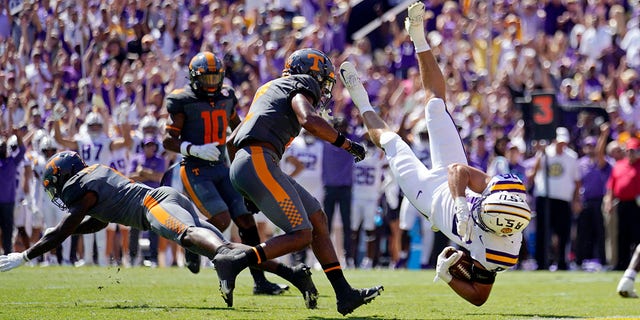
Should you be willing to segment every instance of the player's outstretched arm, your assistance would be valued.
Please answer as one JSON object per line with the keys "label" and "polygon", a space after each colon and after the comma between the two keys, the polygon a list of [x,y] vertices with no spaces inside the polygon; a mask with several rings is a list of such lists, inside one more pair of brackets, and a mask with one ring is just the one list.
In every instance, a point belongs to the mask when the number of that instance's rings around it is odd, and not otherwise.
{"label": "player's outstretched arm", "polygon": [[56,248],[67,238],[74,232],[83,221],[88,211],[95,203],[95,194],[91,198],[86,195],[76,202],[74,207],[69,208],[69,213],[61,220],[59,224],[54,227],[47,229],[41,239],[28,249],[20,253],[12,253],[0,256],[0,271],[5,272],[18,267],[29,261],[42,255]]}
{"label": "player's outstretched arm", "polygon": [[345,137],[340,133],[320,115],[316,113],[315,109],[308,97],[301,93],[297,93],[291,100],[291,105],[293,110],[296,115],[299,122],[303,128],[313,135],[349,152],[349,153],[353,155],[356,162],[363,160],[365,156],[365,150],[363,146]]}

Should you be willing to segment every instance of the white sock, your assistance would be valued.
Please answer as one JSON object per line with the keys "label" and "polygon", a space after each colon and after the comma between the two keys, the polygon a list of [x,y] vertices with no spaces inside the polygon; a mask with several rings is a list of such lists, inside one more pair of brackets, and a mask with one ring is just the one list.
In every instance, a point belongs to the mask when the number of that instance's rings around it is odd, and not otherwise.
{"label": "white sock", "polygon": [[368,105],[364,105],[360,106],[356,105],[358,109],[359,110],[361,115],[364,115],[364,113],[370,111],[375,113],[374,109],[373,108],[370,104],[366,104]]}
{"label": "white sock", "polygon": [[624,273],[623,277],[626,277],[635,280],[636,276],[637,276],[637,272],[635,270],[631,269],[626,269]]}
{"label": "white sock", "polygon": [[423,38],[419,38],[415,40],[412,39],[415,49],[416,53],[424,52],[430,50],[432,50],[424,37]]}

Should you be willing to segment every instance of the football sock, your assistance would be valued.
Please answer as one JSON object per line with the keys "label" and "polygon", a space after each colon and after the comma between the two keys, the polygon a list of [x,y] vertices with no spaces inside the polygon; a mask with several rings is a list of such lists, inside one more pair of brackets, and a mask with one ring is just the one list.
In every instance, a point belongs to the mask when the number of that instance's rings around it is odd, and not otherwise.
{"label": "football sock", "polygon": [[[239,234],[243,244],[251,246],[256,246],[260,244],[260,240],[258,231],[256,226],[253,226],[249,228],[239,228]],[[256,281],[267,281],[263,271],[258,269],[250,268],[250,272],[255,282]],[[255,256],[254,252],[248,252],[247,255],[249,257]],[[266,261],[266,258],[264,256],[264,250],[263,253],[262,262]],[[258,263],[251,263],[254,261],[250,259],[250,265],[254,265]]]}
{"label": "football sock", "polygon": [[631,269],[626,269],[623,276],[631,279],[635,280],[636,276],[637,276],[637,272],[635,270]]}
{"label": "football sock", "polygon": [[252,247],[246,250],[245,252],[247,259],[248,265],[253,266],[259,264],[267,260],[266,257],[264,250],[261,245],[257,245],[259,246]]}
{"label": "football sock", "polygon": [[343,292],[350,289],[351,287],[344,276],[344,275],[339,262],[327,264],[322,265],[323,270],[325,274],[330,282],[333,288],[336,293]]}

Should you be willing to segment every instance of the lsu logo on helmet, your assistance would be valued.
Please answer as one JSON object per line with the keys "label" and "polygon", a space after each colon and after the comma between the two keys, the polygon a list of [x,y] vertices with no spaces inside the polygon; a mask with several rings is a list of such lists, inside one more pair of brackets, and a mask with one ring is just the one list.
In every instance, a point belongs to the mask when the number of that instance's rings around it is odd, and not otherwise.
{"label": "lsu logo on helmet", "polygon": [[500,191],[489,195],[484,199],[477,214],[477,219],[481,228],[500,236],[508,236],[523,231],[529,223],[531,219],[531,211],[526,201],[517,193],[505,191]]}

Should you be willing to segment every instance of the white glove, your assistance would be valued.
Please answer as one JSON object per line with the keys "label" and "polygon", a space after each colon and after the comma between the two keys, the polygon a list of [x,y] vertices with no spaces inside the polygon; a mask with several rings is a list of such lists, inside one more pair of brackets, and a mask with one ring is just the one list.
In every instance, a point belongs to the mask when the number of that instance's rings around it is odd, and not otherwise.
{"label": "white glove", "polygon": [[468,207],[468,204],[465,197],[457,197],[455,200],[455,206],[457,221],[457,233],[461,238],[464,243],[470,240],[473,227],[474,223],[471,217],[471,214]]}
{"label": "white glove", "polygon": [[53,121],[58,121],[62,119],[67,112],[67,110],[65,106],[63,104],[59,103],[55,105],[52,111],[51,117]]}
{"label": "white glove", "polygon": [[29,261],[25,252],[19,253],[9,253],[8,255],[4,255],[0,256],[0,271],[5,272],[11,270],[20,266]]}
{"label": "white glove", "polygon": [[[436,282],[438,278],[442,279],[447,284],[451,282],[453,277],[449,272],[449,268],[458,261],[462,257],[462,253],[453,247],[449,246],[443,249],[443,250],[438,256],[436,268],[436,275],[434,278],[434,282]],[[456,251],[448,257],[445,256],[451,251]]]}
{"label": "white glove", "polygon": [[200,158],[205,160],[212,161],[217,161],[221,153],[217,147],[219,144],[218,142],[210,143],[202,145],[194,145],[188,142],[182,142],[180,149],[182,154],[186,156],[192,156]]}

